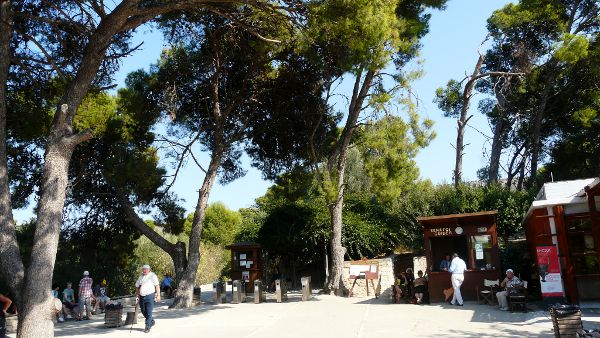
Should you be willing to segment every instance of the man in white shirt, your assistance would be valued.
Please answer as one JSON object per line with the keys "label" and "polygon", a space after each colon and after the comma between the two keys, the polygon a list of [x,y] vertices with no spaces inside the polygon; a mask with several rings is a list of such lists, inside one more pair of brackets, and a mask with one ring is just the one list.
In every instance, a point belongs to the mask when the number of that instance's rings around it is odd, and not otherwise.
{"label": "man in white shirt", "polygon": [[463,306],[463,301],[460,289],[462,284],[464,280],[464,272],[466,269],[466,263],[459,257],[457,253],[454,253],[450,266],[448,270],[451,274],[451,279],[452,285],[454,292],[453,298],[451,302],[452,305]]}
{"label": "man in white shirt", "polygon": [[155,322],[153,319],[152,314],[155,300],[160,302],[160,285],[157,276],[151,271],[150,266],[146,264],[142,268],[142,273],[136,282],[136,297],[138,298],[140,309],[145,318],[145,328],[144,332],[148,333]]}

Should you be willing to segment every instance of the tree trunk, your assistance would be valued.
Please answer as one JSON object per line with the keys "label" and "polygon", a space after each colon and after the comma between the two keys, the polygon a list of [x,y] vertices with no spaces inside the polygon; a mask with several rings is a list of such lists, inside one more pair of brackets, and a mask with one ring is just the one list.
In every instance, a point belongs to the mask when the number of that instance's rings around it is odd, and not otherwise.
{"label": "tree trunk", "polygon": [[499,174],[500,160],[502,149],[502,139],[504,135],[506,129],[505,127],[507,123],[504,118],[500,118],[496,125],[494,127],[494,133],[491,148],[490,164],[488,170],[488,183],[498,183]]}
{"label": "tree trunk", "polygon": [[218,53],[213,54],[214,67],[215,71],[212,78],[212,112],[215,123],[214,147],[212,151],[211,160],[205,175],[203,183],[200,189],[197,203],[194,215],[189,242],[188,263],[186,268],[181,273],[182,277],[179,281],[178,289],[176,297],[171,307],[176,308],[188,308],[192,306],[193,294],[196,279],[197,269],[200,263],[200,243],[202,231],[205,219],[209,196],[218,173],[226,148],[224,140],[224,135],[225,121],[227,117],[227,112],[221,112],[219,91],[219,87],[221,64],[221,60]]}
{"label": "tree trunk", "polygon": [[472,116],[468,116],[468,111],[470,104],[470,100],[472,96],[472,92],[476,81],[478,79],[484,59],[483,55],[480,54],[473,72],[465,86],[463,94],[463,102],[460,116],[457,122],[457,132],[456,153],[455,157],[454,182],[455,187],[458,187],[462,179],[462,161],[464,153],[464,136],[466,125]]}
{"label": "tree trunk", "polygon": [[23,303],[19,312],[18,337],[53,337],[53,324],[50,311],[51,303],[50,293],[53,277],[53,272],[59,237],[68,180],[68,171],[70,159],[75,145],[62,136],[59,140],[51,138],[46,148],[44,163],[44,172],[41,184],[41,192],[37,215],[36,226],[30,264],[25,277],[23,292]]}
{"label": "tree trunk", "polygon": [[140,218],[127,198],[122,191],[117,190],[117,197],[122,209],[126,216],[127,220],[145,236],[156,245],[168,254],[173,261],[174,267],[175,282],[177,283],[182,277],[183,272],[187,265],[186,246],[184,242],[171,243],[151,228]]}
{"label": "tree trunk", "polygon": [[11,202],[11,198],[9,185],[7,153],[7,84],[11,53],[10,48],[10,39],[12,32],[11,24],[12,24],[10,0],[2,0],[0,3],[0,258],[0,270],[5,277],[4,280],[8,285],[18,307],[21,307],[21,292],[24,276],[24,270],[16,240],[16,234]]}
{"label": "tree trunk", "polygon": [[541,132],[543,119],[548,101],[551,84],[550,76],[548,76],[544,88],[538,109],[536,110],[534,115],[531,135],[531,161],[530,176],[527,184],[528,188],[532,186],[535,180],[538,168],[539,158],[541,151]]}
{"label": "tree trunk", "polygon": [[200,240],[205,218],[209,195],[217,176],[218,170],[221,164],[222,152],[219,145],[219,149],[215,150],[212,157],[201,188],[199,194],[197,205],[195,211],[189,242],[188,263],[181,273],[178,283],[177,295],[171,307],[176,308],[188,308],[192,306],[193,294],[193,289],[195,285],[197,270],[200,263]]}
{"label": "tree trunk", "polygon": [[344,296],[348,295],[348,290],[343,275],[343,267],[346,250],[342,245],[342,230],[343,226],[342,217],[344,201],[345,181],[345,171],[348,148],[352,139],[358,118],[363,107],[364,101],[371,87],[374,78],[377,72],[372,70],[368,70],[363,80],[362,77],[362,68],[356,76],[352,98],[350,102],[348,118],[341,136],[332,155],[328,161],[328,166],[329,176],[336,178],[335,186],[336,190],[333,195],[334,197],[333,201],[328,201],[331,220],[332,237],[331,240],[331,261],[329,277],[325,290],[337,295]]}

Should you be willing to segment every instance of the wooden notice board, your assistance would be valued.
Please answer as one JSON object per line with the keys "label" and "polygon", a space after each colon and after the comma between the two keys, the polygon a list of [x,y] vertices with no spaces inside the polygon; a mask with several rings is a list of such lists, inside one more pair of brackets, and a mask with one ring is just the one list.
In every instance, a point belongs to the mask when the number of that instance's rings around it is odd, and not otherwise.
{"label": "wooden notice board", "polygon": [[[367,294],[369,296],[369,286],[368,284],[370,280],[373,290],[376,290],[375,286],[373,281],[379,279],[379,262],[374,260],[368,260],[364,259],[357,261],[351,261],[350,270],[350,279],[354,279],[354,281],[350,291],[350,296],[352,295],[353,289],[356,284],[358,279],[365,279]],[[376,291],[375,292],[376,299],[378,296],[378,292]]]}

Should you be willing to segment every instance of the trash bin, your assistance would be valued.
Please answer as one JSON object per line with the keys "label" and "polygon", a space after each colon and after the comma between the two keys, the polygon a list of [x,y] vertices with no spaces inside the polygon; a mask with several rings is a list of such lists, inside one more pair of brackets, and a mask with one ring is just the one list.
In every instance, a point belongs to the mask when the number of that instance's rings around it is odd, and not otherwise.
{"label": "trash bin", "polygon": [[311,278],[310,276],[306,276],[301,278],[302,292],[302,301],[307,301],[311,299],[311,295],[312,291],[311,286]]}
{"label": "trash bin", "polygon": [[577,337],[577,331],[582,330],[581,312],[579,307],[575,305],[558,305],[549,307],[555,335],[556,338],[567,337]]}
{"label": "trash bin", "polygon": [[277,303],[280,303],[287,300],[287,290],[286,285],[284,280],[278,279],[275,281],[276,289],[276,299]]}

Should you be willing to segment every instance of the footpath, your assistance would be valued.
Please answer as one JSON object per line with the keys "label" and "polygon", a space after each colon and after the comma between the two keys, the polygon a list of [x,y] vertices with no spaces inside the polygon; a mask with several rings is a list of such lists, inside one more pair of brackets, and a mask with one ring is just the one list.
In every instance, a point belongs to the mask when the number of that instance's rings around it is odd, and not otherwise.
{"label": "footpath", "polygon": [[[164,337],[171,338],[206,337],[418,337],[554,337],[549,312],[540,310],[523,313],[513,313],[502,311],[492,306],[466,302],[464,308],[445,304],[418,305],[406,304],[391,304],[388,299],[360,298],[340,298],[332,296],[314,294],[311,301],[302,302],[300,293],[290,292],[286,303],[276,303],[273,294],[269,294],[265,303],[255,304],[249,298],[247,303],[235,304],[228,303],[217,305],[211,304],[212,291],[203,286],[202,304],[190,309],[180,310],[168,310],[171,299],[158,303],[155,309],[156,324],[149,334],[143,332],[144,324],[141,315],[130,333],[130,326],[115,328],[104,328],[104,315],[96,315],[91,321],[59,323],[55,328],[55,337]],[[584,309],[582,318],[585,329],[600,329],[600,309]]]}

